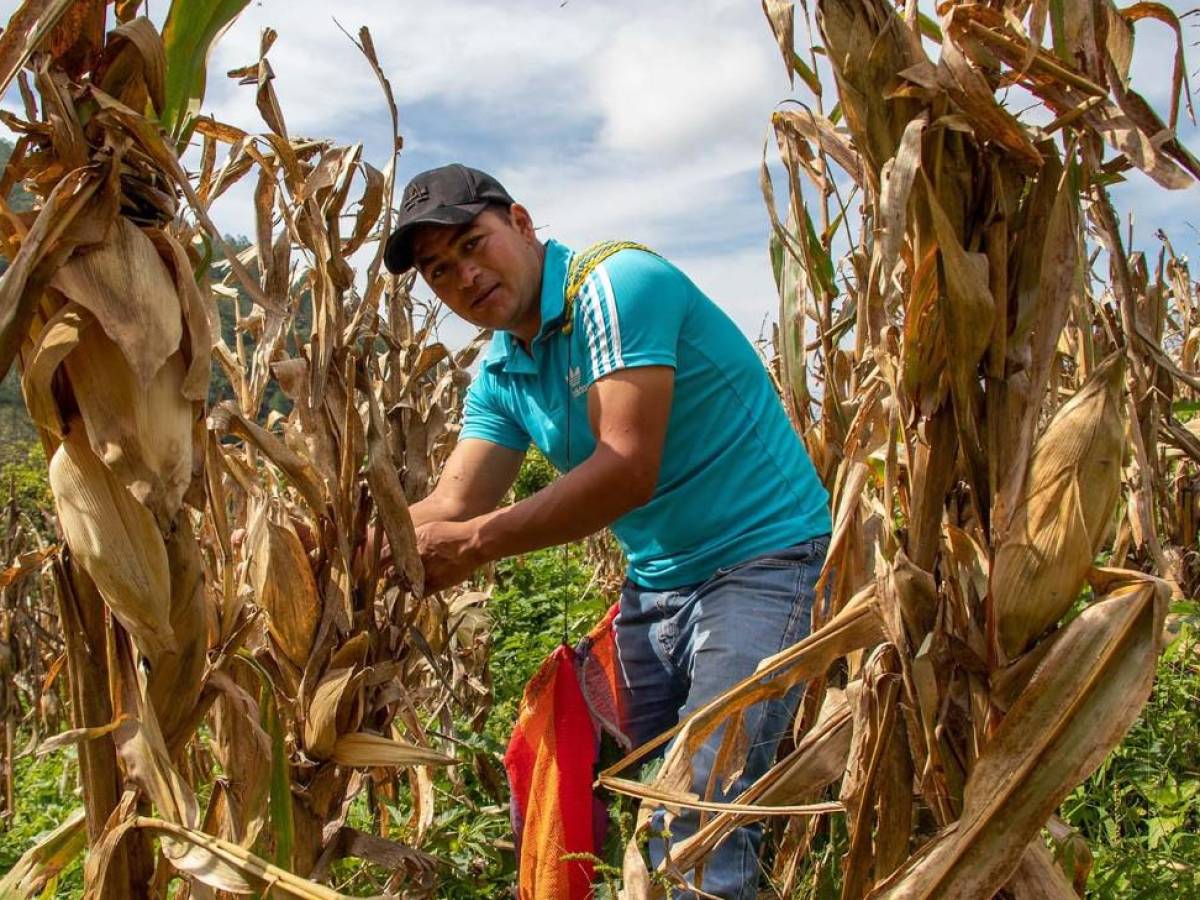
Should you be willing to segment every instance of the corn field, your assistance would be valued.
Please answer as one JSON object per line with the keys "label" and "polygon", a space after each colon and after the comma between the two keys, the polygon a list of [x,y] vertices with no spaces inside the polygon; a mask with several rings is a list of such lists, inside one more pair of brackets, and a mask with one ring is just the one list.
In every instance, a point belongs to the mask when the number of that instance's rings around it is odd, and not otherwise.
{"label": "corn field", "polygon": [[[933,21],[910,0],[763,1],[789,73],[812,94],[812,103],[781,105],[771,120],[779,164],[761,166],[780,304],[773,367],[786,406],[833,498],[834,532],[811,637],[764,662],[760,672],[600,774],[600,785],[641,802],[624,860],[622,897],[666,897],[722,838],[753,818],[777,823],[771,878],[779,897],[801,897],[822,874],[810,851],[835,817],[844,822],[849,848],[837,865],[843,898],[1067,898],[1082,894],[1090,858],[1083,840],[1055,815],[1062,801],[1120,742],[1149,694],[1158,656],[1172,633],[1171,602],[1197,595],[1200,429],[1175,411],[1200,399],[1200,301],[1186,261],[1165,239],[1147,251],[1130,247],[1107,191],[1133,169],[1167,189],[1189,188],[1200,169],[1173,131],[1189,100],[1180,21],[1161,3],[942,2]],[[22,184],[38,201],[29,214],[0,205],[0,253],[12,262],[0,281],[0,376],[14,365],[48,462],[58,528],[0,512],[0,697],[6,717],[3,811],[10,814],[17,720],[40,752],[76,744],[84,806],[0,880],[0,897],[35,897],[84,851],[86,897],[328,897],[331,868],[351,856],[386,870],[375,894],[438,897],[438,859],[421,848],[436,812],[435,771],[472,761],[453,741],[454,716],[481,721],[489,706],[487,593],[460,590],[425,599],[408,504],[427,495],[455,441],[461,401],[484,334],[455,352],[433,337],[434,315],[381,266],[401,145],[394,94],[365,28],[355,38],[392,119],[392,156],[375,167],[361,149],[290,135],[272,85],[269,29],[255,58],[229,75],[253,91],[264,129],[253,134],[200,115],[208,47],[247,3],[172,3],[161,32],[127,0],[24,0],[0,36],[0,90],[16,82],[25,110],[0,116],[19,137],[0,189]],[[692,750],[758,700],[806,683],[790,746],[771,770],[732,805],[690,794]],[[1165,119],[1144,101],[1127,78],[1137,29],[1148,18],[1173,27],[1180,42]],[[653,872],[642,855],[649,812],[658,805],[705,808],[703,827]],[[246,250],[228,247],[208,214],[213,203],[239,181],[252,182],[256,229]],[[728,727],[712,785],[739,771],[747,749]],[[636,764],[669,739],[674,741],[655,777],[639,781]],[[604,584],[615,580],[611,547],[598,538],[592,550]],[[352,801],[367,796],[373,832],[347,824]],[[412,820],[395,822],[383,800],[410,799]],[[214,366],[232,396],[209,402]],[[794,53],[798,26],[820,52]]]}

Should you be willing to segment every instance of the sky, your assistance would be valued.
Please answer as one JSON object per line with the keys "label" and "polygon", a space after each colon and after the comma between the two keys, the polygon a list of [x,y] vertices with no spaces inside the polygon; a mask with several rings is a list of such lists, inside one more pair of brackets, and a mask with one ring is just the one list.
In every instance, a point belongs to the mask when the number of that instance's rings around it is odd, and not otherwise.
{"label": "sky", "polygon": [[[810,98],[790,87],[780,54],[760,5],[753,0],[439,0],[255,0],[212,52],[204,113],[251,131],[265,130],[254,104],[254,86],[239,86],[224,73],[256,61],[261,28],[271,26],[280,35],[269,56],[276,77],[275,88],[291,134],[364,145],[364,158],[382,169],[390,147],[388,112],[373,72],[346,34],[367,25],[398,102],[404,149],[397,168],[398,184],[428,168],[455,160],[490,171],[531,211],[540,234],[577,247],[608,238],[637,240],[660,251],[687,272],[752,338],[768,331],[778,305],[767,253],[770,226],[757,179],[771,111],[790,97]],[[1132,217],[1139,243],[1151,247],[1153,230],[1163,227],[1179,251],[1196,255],[1196,188],[1166,193],[1137,173],[1114,192],[1121,213]],[[1149,21],[1139,26],[1132,82],[1158,108],[1165,110],[1174,40],[1167,27]],[[245,179],[213,208],[214,220],[228,234],[252,233],[252,179]],[[1189,123],[1179,131],[1192,150],[1200,155],[1200,130]],[[168,3],[150,0],[150,14],[161,21]],[[6,20],[17,3],[0,0],[0,19]],[[810,40],[798,20],[797,45],[802,51]],[[1189,69],[1200,63],[1200,52],[1190,46]],[[18,100],[11,90],[2,105],[15,110]],[[464,338],[469,332],[451,327],[448,339]],[[1200,28],[1186,28],[1189,43],[1200,37]]]}

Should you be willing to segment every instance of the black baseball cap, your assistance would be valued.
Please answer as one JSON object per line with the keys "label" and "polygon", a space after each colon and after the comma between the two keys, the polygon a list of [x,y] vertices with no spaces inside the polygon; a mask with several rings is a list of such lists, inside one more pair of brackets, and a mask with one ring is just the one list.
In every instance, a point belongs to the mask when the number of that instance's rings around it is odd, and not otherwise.
{"label": "black baseball cap", "polygon": [[501,184],[485,172],[456,163],[423,172],[409,181],[403,193],[397,226],[389,238],[385,249],[384,260],[388,270],[397,275],[413,266],[411,240],[414,231],[422,224],[463,225],[471,221],[491,204],[513,205],[514,201]]}

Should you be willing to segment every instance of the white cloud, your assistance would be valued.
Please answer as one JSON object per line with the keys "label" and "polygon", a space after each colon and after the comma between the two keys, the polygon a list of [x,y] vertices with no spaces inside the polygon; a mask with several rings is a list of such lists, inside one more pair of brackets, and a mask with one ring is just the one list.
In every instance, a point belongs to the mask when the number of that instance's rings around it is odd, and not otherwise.
{"label": "white cloud", "polygon": [[[352,0],[332,5],[316,0],[295,0],[286,4],[286,21],[280,4],[267,2],[249,7],[214,53],[214,73],[255,62],[260,28],[270,26],[279,30],[279,39],[270,54],[280,101],[291,128],[314,135],[362,127],[371,116],[385,116],[382,95],[367,63],[338,25],[356,37],[361,26],[369,27],[377,53],[402,106],[434,100],[459,105],[530,102],[529,88],[540,73],[568,71],[580,36],[588,32],[580,23],[595,14],[556,16],[547,4],[497,4],[481,2],[387,3]],[[242,89],[242,97],[218,88],[213,111],[232,120],[254,114],[251,89]]]}
{"label": "white cloud", "polygon": [[636,17],[623,24],[588,65],[589,98],[603,119],[600,137],[605,146],[617,151],[674,153],[690,157],[715,143],[736,142],[745,134],[760,131],[771,108],[786,87],[773,43],[761,17],[720,15],[680,21],[677,14]]}

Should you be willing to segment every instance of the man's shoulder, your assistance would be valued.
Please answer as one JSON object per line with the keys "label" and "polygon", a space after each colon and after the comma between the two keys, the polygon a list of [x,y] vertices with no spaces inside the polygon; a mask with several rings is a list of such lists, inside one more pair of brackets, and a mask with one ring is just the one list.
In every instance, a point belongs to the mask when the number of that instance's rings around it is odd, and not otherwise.
{"label": "man's shoulder", "polygon": [[696,289],[686,275],[666,258],[652,249],[638,245],[625,245],[606,256],[592,267],[581,283],[581,293],[604,299],[610,298],[623,306],[641,296],[651,295],[661,300],[664,294],[671,293],[683,299]]}
{"label": "man's shoulder", "polygon": [[639,245],[624,245],[606,257],[600,265],[611,278],[617,275],[621,280],[647,278],[653,279],[670,278],[684,278],[683,274],[661,254],[651,248]]}

